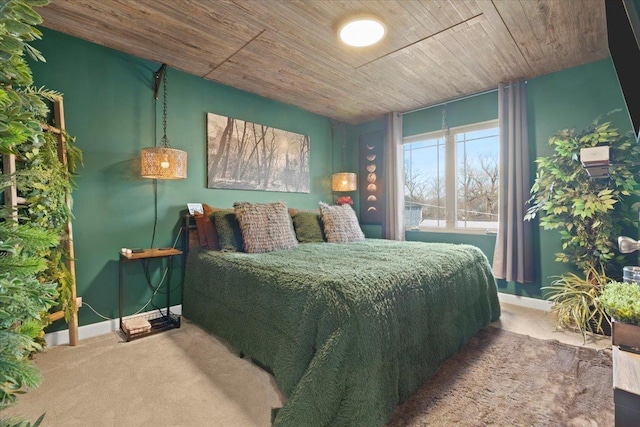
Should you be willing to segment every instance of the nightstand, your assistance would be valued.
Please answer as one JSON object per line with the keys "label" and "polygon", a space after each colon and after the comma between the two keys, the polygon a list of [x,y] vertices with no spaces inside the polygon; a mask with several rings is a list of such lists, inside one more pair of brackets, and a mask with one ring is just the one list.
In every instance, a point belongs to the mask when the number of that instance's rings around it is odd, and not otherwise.
{"label": "nightstand", "polygon": [[[182,251],[172,248],[165,249],[146,249],[141,252],[131,253],[127,254],[120,252],[119,263],[119,326],[128,341],[150,335],[167,330],[180,327],[180,316],[171,314],[170,311],[170,285],[171,281],[173,257],[178,255],[182,255]],[[166,259],[167,266],[166,291],[166,311],[161,315],[151,319],[147,319],[151,327],[129,328],[123,324],[123,295],[124,291],[123,278],[123,268],[126,263],[138,261],[150,260],[152,259]]]}

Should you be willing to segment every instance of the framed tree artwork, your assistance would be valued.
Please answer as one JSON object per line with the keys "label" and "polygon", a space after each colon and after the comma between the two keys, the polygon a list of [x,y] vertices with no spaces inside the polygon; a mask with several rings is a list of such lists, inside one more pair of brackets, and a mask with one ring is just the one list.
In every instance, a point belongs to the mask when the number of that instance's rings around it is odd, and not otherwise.
{"label": "framed tree artwork", "polygon": [[384,163],[383,160],[384,152],[383,148],[384,140],[384,132],[376,132],[370,134],[362,135],[359,144],[359,172],[360,218],[360,222],[364,224],[382,224],[384,221],[384,199],[383,184],[384,176],[383,167]]}
{"label": "framed tree artwork", "polygon": [[309,136],[278,129],[264,125],[245,121],[234,118],[207,113],[207,142],[208,188],[235,189],[310,193],[309,159],[310,145]]}

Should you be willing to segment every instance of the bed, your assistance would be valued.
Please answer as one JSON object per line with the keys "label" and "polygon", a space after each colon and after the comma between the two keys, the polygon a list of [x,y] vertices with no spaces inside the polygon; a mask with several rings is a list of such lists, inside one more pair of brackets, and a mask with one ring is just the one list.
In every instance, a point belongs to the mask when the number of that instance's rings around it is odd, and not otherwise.
{"label": "bed", "polygon": [[247,355],[271,372],[287,401],[273,415],[273,426],[382,426],[388,421],[397,405],[411,396],[437,369],[444,360],[454,354],[481,328],[499,318],[500,310],[495,282],[486,256],[475,246],[365,239],[347,243],[302,243],[292,248],[259,253],[230,252],[191,248],[186,260],[183,305],[184,316],[229,343],[237,352]]}

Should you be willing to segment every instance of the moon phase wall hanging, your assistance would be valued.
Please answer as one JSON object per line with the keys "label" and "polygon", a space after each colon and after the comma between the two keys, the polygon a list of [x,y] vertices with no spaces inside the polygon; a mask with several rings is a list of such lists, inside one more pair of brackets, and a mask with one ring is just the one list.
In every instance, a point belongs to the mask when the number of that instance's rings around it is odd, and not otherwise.
{"label": "moon phase wall hanging", "polygon": [[360,218],[360,222],[364,224],[379,224],[383,223],[384,208],[383,193],[383,181],[384,177],[383,172],[383,153],[384,132],[377,132],[373,134],[363,135],[360,140],[359,149],[359,158]]}

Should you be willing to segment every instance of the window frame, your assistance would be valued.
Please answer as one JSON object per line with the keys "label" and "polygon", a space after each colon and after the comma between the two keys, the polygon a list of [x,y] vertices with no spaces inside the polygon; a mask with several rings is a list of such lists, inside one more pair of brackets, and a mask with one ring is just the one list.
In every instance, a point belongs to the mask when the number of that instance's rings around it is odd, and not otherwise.
{"label": "window frame", "polygon": [[[457,195],[457,153],[456,134],[483,130],[494,128],[498,128],[500,133],[498,118],[490,120],[463,125],[449,128],[446,131],[442,129],[434,131],[403,137],[402,141],[402,145],[408,144],[425,140],[432,139],[444,138],[445,154],[445,227],[425,227],[420,229],[416,229],[405,226],[405,231],[450,233],[461,234],[497,234],[497,228],[486,228],[456,227]],[[405,178],[405,172],[403,169],[403,182]],[[500,158],[498,158],[498,166],[500,166]],[[453,209],[449,208],[453,205]]]}

